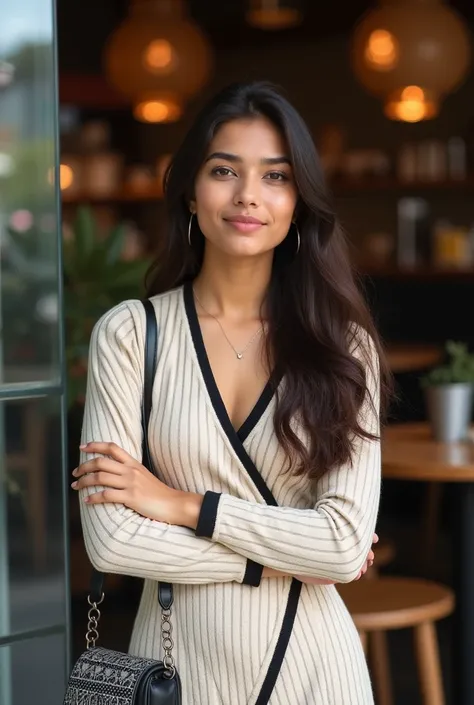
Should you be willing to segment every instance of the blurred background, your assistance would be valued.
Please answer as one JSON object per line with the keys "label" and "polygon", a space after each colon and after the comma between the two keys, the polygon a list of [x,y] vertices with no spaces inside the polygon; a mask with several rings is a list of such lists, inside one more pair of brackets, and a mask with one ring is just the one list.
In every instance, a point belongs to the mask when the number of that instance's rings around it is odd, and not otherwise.
{"label": "blurred background", "polygon": [[[384,450],[384,482],[379,531],[383,539],[377,581],[379,632],[387,637],[367,648],[379,703],[474,705],[474,682],[470,676],[469,655],[474,647],[474,617],[467,598],[474,588],[474,575],[466,567],[474,549],[474,456],[470,432],[474,375],[474,326],[470,309],[474,296],[474,84],[472,45],[474,6],[466,0],[354,0],[348,5],[300,0],[74,0],[55,6],[53,0],[8,0],[0,9],[0,460],[0,705],[27,705],[32,686],[24,677],[25,663],[35,663],[40,684],[37,705],[61,703],[65,673],[83,648],[89,568],[82,541],[77,500],[69,491],[70,473],[77,464],[90,332],[99,315],[119,301],[142,296],[141,281],[166,227],[161,180],[170,158],[201,106],[220,88],[231,82],[264,79],[277,83],[306,120],[318,148],[335,207],[347,233],[351,255],[382,334],[396,382],[397,397],[391,406]],[[102,643],[126,649],[140,588],[140,582],[112,576],[109,580]],[[395,608],[394,591],[420,610],[422,624],[439,622],[435,647],[419,633],[416,620],[393,631],[383,615]],[[430,612],[433,585],[445,587],[445,606],[454,593],[458,607]],[[369,607],[343,595],[361,625]],[[408,581],[398,588],[384,583],[381,575]]]}

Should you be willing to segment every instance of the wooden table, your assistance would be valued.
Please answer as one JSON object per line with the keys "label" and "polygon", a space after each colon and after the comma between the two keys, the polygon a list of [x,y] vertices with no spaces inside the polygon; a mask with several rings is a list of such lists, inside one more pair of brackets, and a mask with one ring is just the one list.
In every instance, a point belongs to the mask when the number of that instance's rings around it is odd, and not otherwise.
{"label": "wooden table", "polygon": [[474,704],[474,670],[472,661],[474,650],[474,443],[466,442],[446,444],[433,441],[428,424],[404,424],[389,426],[384,430],[382,438],[382,462],[384,479],[390,479],[454,483],[457,500],[457,506],[454,519],[453,555],[454,569],[454,585],[457,603],[454,621],[453,659],[453,687],[454,691],[452,705],[463,705]]}
{"label": "wooden table", "polygon": [[390,368],[393,373],[400,373],[421,370],[437,365],[441,362],[443,355],[443,351],[439,346],[433,345],[392,343],[387,345],[385,350]]}

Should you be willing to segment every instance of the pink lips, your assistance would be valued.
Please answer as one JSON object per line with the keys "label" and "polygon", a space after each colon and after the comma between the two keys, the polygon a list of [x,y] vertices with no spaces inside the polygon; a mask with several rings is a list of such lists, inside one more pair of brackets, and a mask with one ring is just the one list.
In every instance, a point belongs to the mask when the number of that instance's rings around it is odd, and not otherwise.
{"label": "pink lips", "polygon": [[223,219],[241,232],[252,232],[256,230],[264,225],[264,223],[258,219],[250,216],[235,216]]}

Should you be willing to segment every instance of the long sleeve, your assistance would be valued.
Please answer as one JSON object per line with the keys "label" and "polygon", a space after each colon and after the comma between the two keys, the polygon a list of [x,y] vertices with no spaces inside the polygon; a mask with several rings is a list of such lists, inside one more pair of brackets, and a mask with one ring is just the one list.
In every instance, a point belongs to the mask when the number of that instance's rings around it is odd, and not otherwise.
{"label": "long sleeve", "polygon": [[[196,534],[209,538],[269,567],[290,574],[330,579],[339,582],[349,582],[357,577],[369,552],[378,514],[381,470],[380,442],[357,438],[354,442],[354,453],[352,461],[325,474],[317,483],[315,507],[311,509],[269,506],[243,500],[227,494],[206,493]],[[366,348],[372,364],[367,364],[367,395],[360,412],[360,424],[372,434],[379,436],[379,387],[378,362],[375,358],[373,345],[370,340]],[[361,356],[364,345],[360,344],[352,353],[357,357]]]}
{"label": "long sleeve", "polygon": [[[104,504],[88,505],[82,501],[84,496],[104,488],[84,488],[80,493],[81,518],[86,549],[93,566],[100,571],[186,584],[199,584],[234,581],[255,585],[259,584],[262,568],[225,546],[196,536],[192,530],[151,520],[122,505],[116,504]],[[91,339],[89,357],[88,379],[82,438],[82,443],[104,441],[116,443],[136,459],[141,461],[141,404],[143,381],[142,365],[145,330],[145,317],[140,302],[130,301],[117,306],[102,317],[95,327]],[[81,462],[95,457],[81,453]]]}

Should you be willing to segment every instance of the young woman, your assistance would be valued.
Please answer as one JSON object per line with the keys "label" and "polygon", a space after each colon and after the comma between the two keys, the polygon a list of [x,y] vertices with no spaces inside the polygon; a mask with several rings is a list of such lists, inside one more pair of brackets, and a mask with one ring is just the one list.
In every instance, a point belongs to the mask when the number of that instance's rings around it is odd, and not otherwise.
{"label": "young woman", "polygon": [[130,649],[136,655],[162,659],[156,580],[173,583],[175,598],[173,618],[176,664],[182,680],[184,705],[369,705],[373,702],[370,682],[358,634],[333,583],[356,580],[372,561],[371,547],[380,499],[380,397],[384,401],[387,377],[376,330],[352,275],[341,229],[332,210],[313,143],[302,118],[277,90],[264,82],[226,88],[202,111],[174,158],[166,178],[166,199],[169,217],[166,245],[151,274],[148,293],[157,315],[159,337],[149,440],[158,479],[141,465],[141,409],[146,314],[140,301],[126,301],[100,319],[92,335],[81,461],[75,486],[80,492],[84,536],[90,558],[96,569],[146,578]]}

